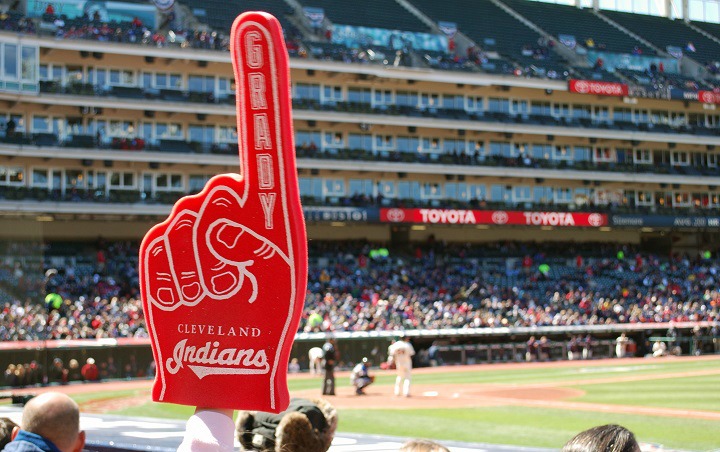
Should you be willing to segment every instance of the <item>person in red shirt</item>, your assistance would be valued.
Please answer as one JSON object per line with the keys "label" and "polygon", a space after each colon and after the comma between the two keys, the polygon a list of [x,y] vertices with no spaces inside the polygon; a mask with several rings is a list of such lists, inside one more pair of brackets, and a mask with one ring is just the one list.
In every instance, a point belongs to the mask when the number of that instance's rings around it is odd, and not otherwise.
{"label": "person in red shirt", "polygon": [[92,358],[88,358],[85,365],[81,368],[81,373],[85,381],[98,381],[99,371],[94,359]]}

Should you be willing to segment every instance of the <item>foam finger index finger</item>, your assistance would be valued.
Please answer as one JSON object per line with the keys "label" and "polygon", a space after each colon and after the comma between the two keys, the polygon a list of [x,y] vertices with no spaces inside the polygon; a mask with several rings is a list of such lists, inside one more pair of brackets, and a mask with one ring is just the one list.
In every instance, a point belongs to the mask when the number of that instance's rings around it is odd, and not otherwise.
{"label": "foam finger index finger", "polygon": [[279,22],[269,14],[258,12],[251,12],[240,15],[233,25],[231,41],[231,52],[235,74],[240,167],[243,181],[240,195],[244,211],[250,211],[264,219],[260,229],[268,231],[291,226],[282,223],[284,216],[302,216],[301,212],[293,212],[294,208],[300,210],[293,142],[288,56]]}

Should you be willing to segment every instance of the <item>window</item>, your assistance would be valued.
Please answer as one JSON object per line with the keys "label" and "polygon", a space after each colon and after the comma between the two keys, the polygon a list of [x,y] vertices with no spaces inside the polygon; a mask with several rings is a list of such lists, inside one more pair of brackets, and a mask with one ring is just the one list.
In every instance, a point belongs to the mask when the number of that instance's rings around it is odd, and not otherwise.
{"label": "window", "polygon": [[647,191],[637,191],[635,194],[635,201],[636,205],[641,206],[651,206],[655,204],[654,196],[653,192]]}
{"label": "window", "polygon": [[420,106],[430,109],[437,109],[440,103],[438,94],[432,94],[424,93],[420,95]]}
{"label": "window", "polygon": [[14,44],[5,43],[3,47],[3,66],[2,64],[3,72],[3,78],[7,80],[18,80],[19,76],[18,65],[18,46]]}
{"label": "window", "polygon": [[532,101],[531,106],[530,113],[534,115],[545,116],[551,116],[552,112],[550,102],[546,102]]}
{"label": "window", "polygon": [[684,151],[673,151],[671,155],[671,164],[675,166],[690,166],[690,160],[689,153]]}
{"label": "window", "polygon": [[634,152],[634,164],[652,164],[652,154],[650,150],[646,150],[636,149]]}
{"label": "window", "polygon": [[349,192],[352,196],[357,195],[373,196],[373,190],[374,184],[373,180],[367,179],[349,179]]}
{"label": "window", "polygon": [[391,135],[375,135],[375,150],[394,150],[395,148],[394,141],[394,137]]}
{"label": "window", "polygon": [[188,91],[192,92],[201,93],[210,93],[214,92],[215,88],[215,80],[213,76],[206,76],[190,75],[188,78]]}
{"label": "window", "polygon": [[323,132],[323,149],[340,149],[345,147],[344,144],[343,134],[340,132]]}
{"label": "window", "polygon": [[588,105],[573,105],[572,117],[576,119],[591,119],[591,107]]}
{"label": "window", "polygon": [[348,144],[350,149],[355,149],[372,150],[372,135],[362,134],[350,134],[349,137]]}
{"label": "window", "polygon": [[594,158],[595,162],[615,162],[615,154],[613,149],[604,147],[595,148],[594,154]]}
{"label": "window", "polygon": [[369,104],[372,102],[372,96],[370,88],[349,88],[348,91],[348,101],[356,103]]}
{"label": "window", "polygon": [[321,143],[321,136],[320,132],[312,131],[296,131],[296,137],[295,141],[297,146],[308,149],[314,148],[315,150],[318,149],[318,144]]}
{"label": "window", "polygon": [[52,123],[49,117],[43,116],[33,115],[32,120],[32,133],[48,133],[52,132]]}
{"label": "window", "polygon": [[554,188],[554,202],[557,204],[568,204],[573,202],[573,193],[572,189],[568,188]]}
{"label": "window", "polygon": [[532,201],[531,188],[528,186],[514,186],[513,189],[513,202],[528,202]]}
{"label": "window", "polygon": [[110,187],[120,189],[130,189],[135,188],[135,173],[129,172],[112,172],[110,179]]}
{"label": "window", "polygon": [[653,110],[651,113],[651,122],[654,124],[668,124],[669,122],[669,113],[666,111]]}
{"label": "window", "polygon": [[716,154],[707,154],[707,166],[709,167],[713,167],[713,168],[718,166],[718,155]]}
{"label": "window", "polygon": [[557,104],[553,104],[552,109],[552,115],[556,117],[566,118],[570,117],[570,108],[569,104],[563,103],[559,103]]}
{"label": "window", "polygon": [[673,207],[689,207],[692,205],[691,198],[690,194],[686,192],[674,192],[673,197]]}
{"label": "window", "polygon": [[344,180],[340,179],[324,179],[324,187],[325,195],[330,196],[345,196],[345,187]]}
{"label": "window", "polygon": [[206,143],[206,144],[213,143],[214,139],[214,127],[205,125],[195,125],[191,124],[189,127],[189,139],[191,142]]}
{"label": "window", "polygon": [[421,144],[421,152],[439,153],[441,150],[440,142],[442,141],[438,138],[422,138],[420,142]]}
{"label": "window", "polygon": [[488,112],[504,113],[509,114],[510,112],[510,102],[508,99],[496,98],[489,98],[488,103]]}
{"label": "window", "polygon": [[21,46],[21,80],[34,82],[37,81],[38,47]]}
{"label": "window", "polygon": [[402,199],[406,199],[417,200],[421,199],[420,194],[420,182],[411,182],[405,181],[398,183],[398,197]]}
{"label": "window", "polygon": [[119,86],[131,86],[135,85],[135,75],[132,71],[126,70],[110,70],[109,84]]}
{"label": "window", "polygon": [[[459,95],[446,94],[442,96],[441,107],[445,109],[463,110],[465,107],[465,100],[463,96]],[[480,99],[480,107],[482,107],[482,98],[472,98],[475,99]]]}
{"label": "window", "polygon": [[295,87],[295,91],[294,98],[299,99],[304,99],[320,101],[320,84],[315,84],[297,83]]}
{"label": "window", "polygon": [[629,123],[633,121],[633,117],[631,109],[627,108],[614,108],[613,115],[613,121],[620,121]]}
{"label": "window", "polygon": [[582,161],[591,161],[592,157],[591,147],[579,146],[573,146],[574,156],[574,160],[579,162]]}
{"label": "window", "polygon": [[155,187],[157,191],[183,191],[182,174],[169,174],[161,173],[154,175],[155,181]]}
{"label": "window", "polygon": [[108,122],[107,134],[111,137],[134,137],[136,132],[135,131],[135,127],[132,122],[128,121],[114,121],[116,120]]}
{"label": "window", "polygon": [[234,126],[218,126],[218,136],[217,141],[220,143],[237,143],[238,139],[236,127]]}
{"label": "window", "polygon": [[210,175],[198,174],[190,174],[188,180],[188,190],[192,193],[196,193],[202,190],[207,182],[211,177]]}
{"label": "window", "polygon": [[508,142],[490,142],[489,149],[489,155],[492,156],[510,157],[514,157],[515,150],[514,150],[512,145]]}
{"label": "window", "polygon": [[540,160],[550,160],[554,152],[554,146],[547,144],[536,144],[538,143],[532,145],[531,149],[532,153],[531,155],[533,159]]}
{"label": "window", "polygon": [[323,187],[322,183],[322,179],[316,178],[299,178],[299,187],[301,196],[306,196],[313,197],[317,199],[321,199],[323,195],[322,194]]}
{"label": "window", "polygon": [[720,194],[716,193],[711,193],[708,199],[708,207],[711,208],[716,208],[720,207]]}
{"label": "window", "polygon": [[323,92],[324,102],[339,102],[343,101],[342,87],[338,86],[323,86]]}
{"label": "window", "polygon": [[553,147],[553,160],[558,160],[569,161],[573,160],[572,149],[569,145],[558,145]]}
{"label": "window", "polygon": [[182,77],[180,74],[176,74],[156,73],[155,76],[155,87],[159,88],[170,89],[180,89],[182,84]]}
{"label": "window", "polygon": [[32,170],[31,177],[31,186],[38,187],[42,187],[46,188],[48,186],[49,176],[49,169],[44,169],[36,168]]}
{"label": "window", "polygon": [[639,124],[642,123],[648,123],[649,121],[649,114],[647,110],[639,109],[641,110],[635,110],[634,113],[634,121],[632,121]]}
{"label": "window", "polygon": [[442,191],[441,186],[437,183],[424,183],[421,187],[421,199],[442,199]]}
{"label": "window", "polygon": [[394,182],[390,181],[380,181],[377,183],[378,189],[378,194],[386,198],[397,198],[398,194],[397,193],[397,188]]}
{"label": "window", "polygon": [[466,143],[464,140],[448,139],[444,139],[443,142],[443,152],[447,154],[451,154],[455,152],[462,155],[466,150]]}
{"label": "window", "polygon": [[182,125],[178,123],[157,123],[155,133],[157,139],[184,139],[184,135],[182,129]]}
{"label": "window", "polygon": [[508,202],[510,199],[510,193],[511,187],[497,184],[491,186],[490,196],[490,200],[494,202]]}
{"label": "window", "polygon": [[405,91],[398,91],[396,95],[396,105],[401,106],[418,107],[418,100],[419,96],[417,92]]}
{"label": "window", "polygon": [[373,98],[375,105],[391,105],[393,102],[393,98],[392,91],[388,90],[375,90]]}
{"label": "window", "polygon": [[[234,94],[235,92],[234,80],[229,78],[223,77],[218,77],[218,93],[222,95],[227,95]],[[177,87],[177,88],[181,88],[181,80]]]}
{"label": "window", "polygon": [[605,106],[594,106],[593,109],[593,121],[597,123],[606,123],[610,122],[609,108]]}
{"label": "window", "polygon": [[511,104],[511,113],[517,115],[524,115],[529,114],[530,110],[528,102],[523,100],[513,100]]}
{"label": "window", "polygon": [[482,112],[484,109],[484,98],[476,96],[466,96],[465,110],[469,112]]}
{"label": "window", "polygon": [[396,140],[397,147],[396,149],[400,152],[405,152],[412,153],[420,151],[420,139],[417,137],[397,137],[397,142]]}

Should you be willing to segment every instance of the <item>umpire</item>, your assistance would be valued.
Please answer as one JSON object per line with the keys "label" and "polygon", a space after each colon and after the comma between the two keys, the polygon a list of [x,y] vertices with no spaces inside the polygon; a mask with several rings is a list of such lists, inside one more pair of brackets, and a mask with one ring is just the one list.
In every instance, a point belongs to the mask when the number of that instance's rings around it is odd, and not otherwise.
{"label": "umpire", "polygon": [[334,371],[338,358],[338,353],[335,339],[329,337],[322,347],[323,351],[325,375],[324,374],[322,394],[325,395],[335,395],[335,380]]}

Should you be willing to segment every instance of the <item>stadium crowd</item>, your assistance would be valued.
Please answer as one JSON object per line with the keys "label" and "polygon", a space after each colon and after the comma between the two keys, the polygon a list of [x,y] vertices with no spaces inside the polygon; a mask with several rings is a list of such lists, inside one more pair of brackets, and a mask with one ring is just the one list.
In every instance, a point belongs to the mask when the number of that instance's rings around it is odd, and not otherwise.
{"label": "stadium crowd", "polygon": [[[428,243],[409,250],[387,249],[380,245],[361,242],[311,242],[311,261],[306,302],[300,331],[356,331],[560,325],[586,325],[623,323],[685,321],[711,321],[720,319],[720,293],[717,288],[720,260],[710,257],[673,256],[669,258],[643,253],[630,246],[564,244],[560,246],[510,242],[480,245]],[[137,244],[126,242],[100,243],[95,255],[86,256],[92,263],[80,263],[68,256],[66,265],[50,269],[45,261],[29,259],[30,265],[9,256],[38,256],[43,250],[21,243],[8,244],[0,274],[0,288],[6,295],[0,315],[0,340],[24,340],[147,337],[138,288],[136,265]],[[47,294],[59,294],[60,303],[43,302]]]}

